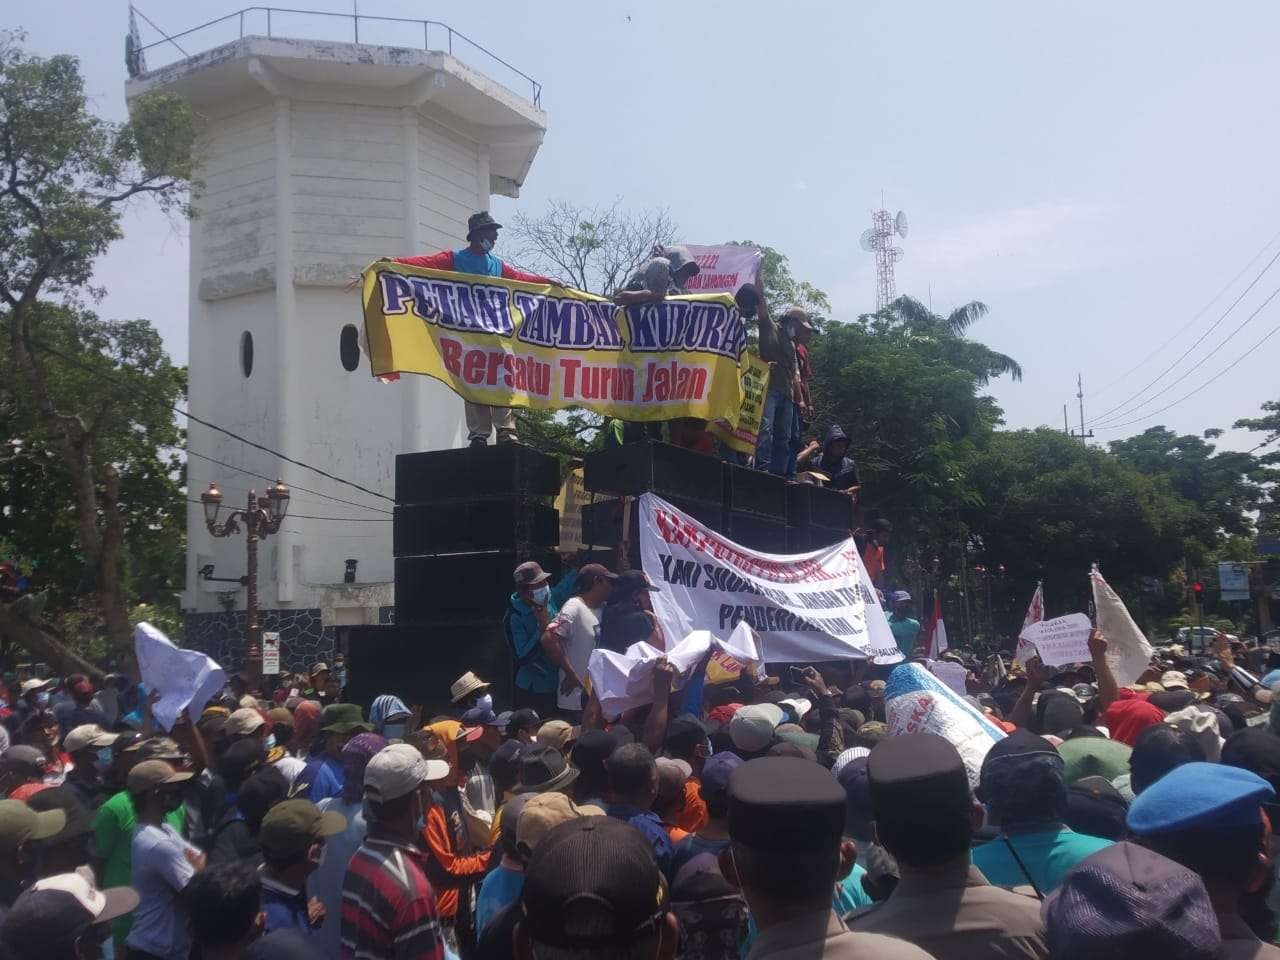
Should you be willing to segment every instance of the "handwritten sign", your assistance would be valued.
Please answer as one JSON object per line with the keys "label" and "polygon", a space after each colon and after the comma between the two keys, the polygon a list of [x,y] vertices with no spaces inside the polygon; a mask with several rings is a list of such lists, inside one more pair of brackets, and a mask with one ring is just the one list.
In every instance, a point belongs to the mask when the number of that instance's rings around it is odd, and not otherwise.
{"label": "handwritten sign", "polygon": [[1043,663],[1047,666],[1060,666],[1072,663],[1087,662],[1093,659],[1087,645],[1092,626],[1088,617],[1080,612],[1049,620],[1032,623],[1023,630],[1021,637],[1034,645]]}
{"label": "handwritten sign", "polygon": [[961,696],[965,696],[968,692],[966,684],[967,671],[963,665],[952,661],[937,660],[928,662],[928,670],[951,689]]}
{"label": "handwritten sign", "polygon": [[134,628],[135,651],[143,684],[160,693],[160,699],[152,706],[152,714],[158,724],[167,731],[172,729],[179,713],[185,709],[193,723],[198,719],[206,704],[226,683],[223,668],[202,652],[178,648],[160,631],[149,623],[141,622]]}
{"label": "handwritten sign", "polygon": [[280,672],[280,634],[276,632],[262,632],[262,673],[269,676],[276,675]]}

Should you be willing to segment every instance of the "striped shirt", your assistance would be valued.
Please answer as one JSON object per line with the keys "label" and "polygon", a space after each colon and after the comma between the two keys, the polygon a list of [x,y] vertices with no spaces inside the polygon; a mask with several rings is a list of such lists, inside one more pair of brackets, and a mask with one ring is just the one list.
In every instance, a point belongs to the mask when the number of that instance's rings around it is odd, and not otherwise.
{"label": "striped shirt", "polygon": [[368,836],[350,860],[342,889],[341,960],[443,960],[444,948],[435,896],[424,872],[424,853],[411,844],[385,835],[376,825],[371,825]]}

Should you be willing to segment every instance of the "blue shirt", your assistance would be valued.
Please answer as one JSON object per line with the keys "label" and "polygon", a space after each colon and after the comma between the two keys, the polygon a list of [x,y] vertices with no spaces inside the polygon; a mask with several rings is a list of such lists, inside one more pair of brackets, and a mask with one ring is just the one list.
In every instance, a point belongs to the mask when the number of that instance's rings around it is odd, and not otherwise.
{"label": "blue shirt", "polygon": [[[1098,851],[1112,845],[1112,841],[1075,832],[1065,827],[1043,831],[1009,834],[1009,840],[1042,894],[1047,894],[1059,886],[1065,873],[1078,862]],[[972,850],[972,862],[992,885],[1006,887],[1029,886],[1028,878],[1011,854],[1004,840],[998,837]]]}
{"label": "blue shirt", "polygon": [[641,832],[650,843],[654,850],[658,865],[669,885],[674,875],[673,868],[674,848],[666,828],[655,812],[629,804],[614,803],[606,805],[606,813],[610,816],[628,823]]}
{"label": "blue shirt", "polygon": [[264,873],[260,875],[261,885],[261,908],[266,917],[264,931],[268,933],[281,929],[293,929],[305,934],[310,934],[306,890],[296,890],[288,887],[271,878]]}
{"label": "blue shirt", "polygon": [[1280,681],[1280,669],[1276,669],[1269,672],[1259,681],[1262,686],[1270,690],[1272,685]]}
{"label": "blue shirt", "polygon": [[502,261],[497,257],[491,254],[477,255],[471,252],[469,248],[453,251],[454,268],[455,272],[497,277],[502,275]]}
{"label": "blue shirt", "polygon": [[310,759],[295,783],[306,786],[306,798],[315,803],[328,798],[340,796],[345,782],[345,774],[341,761],[326,754]]}
{"label": "blue shirt", "polygon": [[[511,593],[508,613],[503,620],[515,662],[525,661],[517,669],[515,683],[518,688],[534,693],[554,693],[557,687],[558,670],[547,657],[540,644],[542,631],[532,607],[524,602],[517,593]],[[551,590],[547,606],[548,618],[555,619],[561,606],[572,594],[577,580],[577,570],[570,570]]]}
{"label": "blue shirt", "polygon": [[476,933],[481,933],[492,918],[502,909],[518,900],[522,892],[524,877],[523,872],[511,869],[501,864],[488,874],[481,885],[476,902]]}
{"label": "blue shirt", "polygon": [[920,624],[918,620],[909,617],[899,618],[895,615],[889,615],[888,623],[900,650],[907,659],[912,658],[920,628]]}

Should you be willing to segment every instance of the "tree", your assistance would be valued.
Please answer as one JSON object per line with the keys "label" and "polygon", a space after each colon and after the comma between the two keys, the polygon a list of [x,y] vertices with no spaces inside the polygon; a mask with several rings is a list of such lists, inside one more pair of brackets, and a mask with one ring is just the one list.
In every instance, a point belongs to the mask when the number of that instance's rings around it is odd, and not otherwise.
{"label": "tree", "polygon": [[[1262,432],[1267,435],[1252,449],[1257,450],[1271,445],[1280,440],[1280,400],[1263,402],[1262,407],[1263,417],[1237,419],[1233,428]],[[1259,505],[1258,531],[1260,535],[1280,539],[1280,471],[1273,471],[1269,478],[1268,495]],[[1280,466],[1280,450],[1275,450],[1259,457],[1259,463],[1269,466]]]}
{"label": "tree", "polygon": [[510,231],[516,244],[516,257],[528,268],[560,280],[577,289],[608,297],[619,289],[656,246],[674,242],[676,226],[665,210],[657,209],[636,212],[626,211],[620,198],[607,206],[582,207],[568,200],[552,199],[546,212],[534,218],[518,211]]}
{"label": "tree", "polygon": [[776,317],[791,306],[798,306],[804,309],[812,319],[820,323],[828,317],[831,311],[830,301],[826,293],[806,281],[798,280],[792,274],[788,258],[772,247],[751,241],[731,241],[730,245],[753,247],[762,253],[761,270],[767,301],[771,315]]}
{"label": "tree", "polygon": [[[77,304],[101,294],[90,283],[94,262],[121,233],[120,218],[129,204],[145,197],[175,215],[189,213],[187,189],[195,183],[192,148],[197,125],[188,103],[169,94],[151,94],[133,100],[129,120],[116,124],[91,114],[76,59],[66,56],[43,58],[24,53],[20,33],[0,37],[0,299],[9,335],[8,375],[22,378],[32,415],[70,478],[80,549],[90,570],[110,645],[126,665],[133,665],[128,614],[122,582],[122,555],[125,533],[121,472],[99,445],[105,421],[115,415],[116,404],[108,402],[91,411],[62,405],[47,349],[45,322],[51,316],[41,299]],[[0,606],[0,630],[37,652],[64,661],[69,657],[56,636]]]}

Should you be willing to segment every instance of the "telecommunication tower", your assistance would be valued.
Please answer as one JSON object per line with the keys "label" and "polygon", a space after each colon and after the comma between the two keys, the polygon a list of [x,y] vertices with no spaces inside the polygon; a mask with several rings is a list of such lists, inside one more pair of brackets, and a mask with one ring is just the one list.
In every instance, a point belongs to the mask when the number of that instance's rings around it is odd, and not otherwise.
{"label": "telecommunication tower", "polygon": [[904,211],[898,211],[896,215],[883,208],[872,212],[873,226],[862,233],[860,243],[864,250],[875,253],[877,268],[876,303],[877,310],[883,309],[897,296],[894,275],[894,265],[902,259],[904,254],[902,248],[894,246],[894,236],[905,238],[908,234],[908,222]]}

